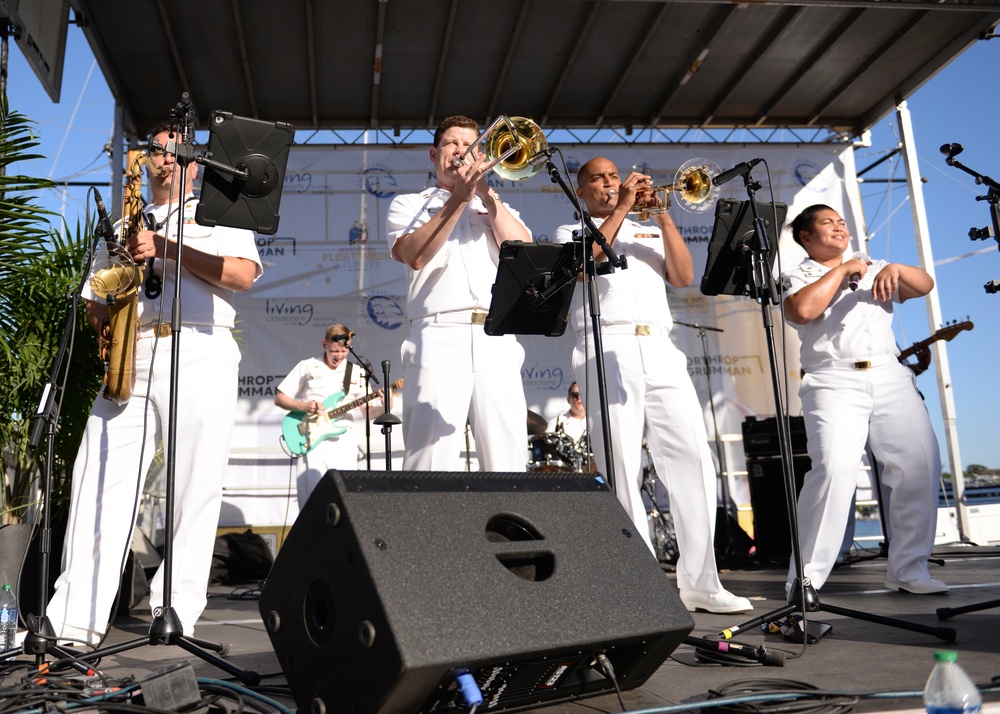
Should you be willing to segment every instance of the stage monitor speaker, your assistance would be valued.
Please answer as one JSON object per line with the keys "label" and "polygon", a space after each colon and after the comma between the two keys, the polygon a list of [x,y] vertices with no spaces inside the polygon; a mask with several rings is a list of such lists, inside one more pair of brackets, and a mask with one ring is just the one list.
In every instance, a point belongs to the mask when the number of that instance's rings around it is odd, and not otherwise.
{"label": "stage monitor speaker", "polygon": [[694,628],[677,592],[604,482],[580,473],[515,473],[351,472],[329,471],[314,490],[290,531],[262,591],[258,606],[300,713],[404,714],[470,710],[456,680],[473,678],[483,699],[478,712],[512,711],[614,691],[615,685],[602,661],[610,661],[620,690],[643,684]]}
{"label": "stage monitor speaker", "polygon": [[[774,417],[766,418],[748,417],[743,423],[743,435],[754,524],[754,540],[756,556],[763,560],[788,560],[791,555],[791,535],[784,477],[780,453],[777,426]],[[801,488],[804,476],[811,466],[811,461],[807,453],[803,417],[789,417],[789,434],[792,445],[792,464],[797,496]]]}

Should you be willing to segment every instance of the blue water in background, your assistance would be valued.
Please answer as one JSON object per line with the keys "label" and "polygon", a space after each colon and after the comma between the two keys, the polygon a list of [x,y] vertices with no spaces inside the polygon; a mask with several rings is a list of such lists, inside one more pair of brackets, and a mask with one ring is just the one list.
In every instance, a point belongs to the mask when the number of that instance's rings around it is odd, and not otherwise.
{"label": "blue water in background", "polygon": [[878,538],[882,537],[881,521],[877,517],[873,519],[857,519],[855,523],[855,532],[854,536],[855,540],[866,538],[857,545],[864,547],[878,547],[878,540],[867,540],[868,537]]}

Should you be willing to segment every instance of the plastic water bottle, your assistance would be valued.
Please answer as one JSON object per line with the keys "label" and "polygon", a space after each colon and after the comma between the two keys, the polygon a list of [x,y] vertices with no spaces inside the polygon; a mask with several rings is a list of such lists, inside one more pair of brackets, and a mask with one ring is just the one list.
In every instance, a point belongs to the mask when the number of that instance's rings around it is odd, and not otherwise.
{"label": "plastic water bottle", "polygon": [[923,696],[927,714],[980,714],[982,700],[980,692],[957,661],[957,653],[953,651],[934,651],[935,665],[927,681]]}
{"label": "plastic water bottle", "polygon": [[18,619],[18,611],[16,597],[11,584],[4,584],[0,590],[0,652],[16,648],[16,635]]}

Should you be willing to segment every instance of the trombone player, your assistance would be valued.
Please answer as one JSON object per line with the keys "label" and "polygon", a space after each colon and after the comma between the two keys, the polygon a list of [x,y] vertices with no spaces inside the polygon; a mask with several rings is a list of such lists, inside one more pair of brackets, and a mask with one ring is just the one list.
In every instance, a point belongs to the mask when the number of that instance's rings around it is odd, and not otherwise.
{"label": "trombone player", "polygon": [[429,156],[436,173],[435,185],[417,194],[396,195],[388,209],[386,233],[393,258],[406,266],[409,334],[400,348],[404,374],[402,425],[405,450],[403,470],[461,470],[465,423],[470,422],[482,470],[493,471],[524,471],[526,404],[520,372],[525,353],[514,335],[487,336],[483,330],[499,261],[499,246],[505,241],[531,241],[531,233],[519,217],[488,184],[485,178],[493,162],[478,151],[480,140],[477,123],[466,116],[444,118],[436,130]]}
{"label": "trombone player", "polygon": [[[676,572],[680,596],[688,611],[703,610],[716,613],[734,613],[752,610],[751,602],[724,589],[718,577],[714,549],[714,532],[717,506],[716,477],[701,406],[687,371],[687,357],[672,344],[669,334],[673,324],[664,283],[684,288],[695,278],[691,254],[665,207],[650,206],[655,190],[650,176],[633,171],[622,180],[614,163],[600,156],[585,163],[577,173],[578,194],[609,244],[618,252],[628,254],[628,271],[595,276],[600,303],[610,431],[616,495],[652,551],[645,508],[640,496],[642,446],[645,436],[656,472],[669,494],[680,554]],[[570,321],[578,336],[572,359],[577,382],[597,383],[595,354],[588,354],[585,329],[590,323],[584,307],[585,290],[574,294]],[[605,445],[600,417],[588,408],[591,421],[589,431],[596,464],[605,464]],[[627,216],[641,207],[650,211],[656,225],[642,225]],[[563,225],[555,232],[555,242],[569,242],[575,225]],[[595,246],[595,260],[606,260],[599,247]]]}

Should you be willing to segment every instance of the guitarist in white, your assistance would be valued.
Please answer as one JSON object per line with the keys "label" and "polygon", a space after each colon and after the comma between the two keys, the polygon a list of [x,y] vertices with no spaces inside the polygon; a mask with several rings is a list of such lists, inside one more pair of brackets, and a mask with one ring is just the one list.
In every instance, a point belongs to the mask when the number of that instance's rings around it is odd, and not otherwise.
{"label": "guitarist in white", "polygon": [[[310,358],[300,361],[280,383],[274,402],[278,406],[291,412],[285,419],[292,429],[285,429],[285,442],[289,451],[298,458],[297,496],[300,509],[328,469],[357,470],[360,448],[356,424],[365,418],[374,418],[383,413],[380,391],[370,390],[371,401],[365,404],[364,369],[347,359],[349,352],[347,346],[354,334],[345,326],[338,323],[329,326],[322,341],[323,355],[319,358]],[[340,415],[335,407],[358,399],[359,405]]]}

